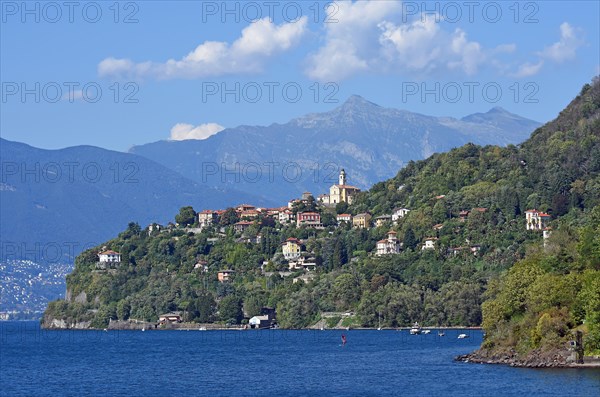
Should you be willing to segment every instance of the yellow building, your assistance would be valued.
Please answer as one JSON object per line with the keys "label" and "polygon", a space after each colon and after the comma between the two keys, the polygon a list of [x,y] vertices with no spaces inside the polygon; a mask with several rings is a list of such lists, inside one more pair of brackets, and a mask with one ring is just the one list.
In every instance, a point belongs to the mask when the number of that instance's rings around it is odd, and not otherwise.
{"label": "yellow building", "polygon": [[301,256],[302,244],[298,239],[294,238],[288,238],[284,244],[283,242],[282,249],[283,255],[286,260],[291,260],[299,258]]}
{"label": "yellow building", "polygon": [[372,216],[368,213],[360,213],[353,217],[353,226],[357,228],[368,228],[370,227],[370,223]]}
{"label": "yellow building", "polygon": [[360,189],[354,186],[347,185],[346,174],[344,169],[341,169],[339,177],[338,184],[335,184],[330,187],[330,193],[319,196],[320,201],[324,204],[331,205],[335,205],[341,202],[345,202],[351,204],[355,195],[360,192]]}

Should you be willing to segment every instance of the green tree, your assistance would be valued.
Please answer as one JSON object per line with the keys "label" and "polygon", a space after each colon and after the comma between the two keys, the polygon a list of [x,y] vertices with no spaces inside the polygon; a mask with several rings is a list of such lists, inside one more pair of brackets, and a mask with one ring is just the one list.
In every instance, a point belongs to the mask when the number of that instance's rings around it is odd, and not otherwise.
{"label": "green tree", "polygon": [[212,322],[214,313],[216,306],[215,300],[211,294],[207,293],[199,296],[196,302],[196,309],[198,314],[195,320],[200,323],[207,323]]}
{"label": "green tree", "polygon": [[190,206],[186,206],[181,208],[179,214],[175,216],[175,221],[179,224],[185,226],[191,225],[195,223],[196,221],[196,213],[192,207]]}
{"label": "green tree", "polygon": [[235,209],[231,208],[227,208],[223,214],[221,216],[219,222],[221,226],[225,226],[232,225],[239,221],[239,218],[237,213],[236,213]]}
{"label": "green tree", "polygon": [[405,231],[403,243],[405,248],[412,249],[414,250],[417,246],[418,245],[418,241],[412,229],[413,228],[409,228]]}
{"label": "green tree", "polygon": [[332,214],[328,212],[324,212],[321,217],[321,222],[325,227],[338,225],[337,224],[337,221],[335,216]]}
{"label": "green tree", "polygon": [[219,303],[219,316],[222,321],[231,322],[237,324],[239,324],[243,318],[242,306],[242,302],[236,295],[230,295],[223,298]]}
{"label": "green tree", "polygon": [[333,293],[338,302],[338,306],[342,309],[346,309],[350,307],[355,304],[358,300],[360,296],[360,286],[357,279],[353,274],[345,273],[338,276],[335,280],[334,284]]}
{"label": "green tree", "polygon": [[117,315],[120,320],[128,320],[131,312],[131,306],[129,302],[126,299],[120,300],[117,305]]}
{"label": "green tree", "polygon": [[336,214],[343,214],[347,212],[348,210],[349,204],[343,201],[338,203],[337,203],[335,208]]}

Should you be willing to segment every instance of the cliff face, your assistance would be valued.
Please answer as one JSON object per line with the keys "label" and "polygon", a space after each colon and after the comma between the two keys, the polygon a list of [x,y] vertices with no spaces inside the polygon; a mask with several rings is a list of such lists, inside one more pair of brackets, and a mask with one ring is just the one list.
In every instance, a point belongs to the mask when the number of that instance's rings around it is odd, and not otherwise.
{"label": "cliff face", "polygon": [[71,322],[67,322],[67,320],[61,319],[51,318],[44,316],[42,323],[42,328],[47,329],[89,329],[92,321]]}

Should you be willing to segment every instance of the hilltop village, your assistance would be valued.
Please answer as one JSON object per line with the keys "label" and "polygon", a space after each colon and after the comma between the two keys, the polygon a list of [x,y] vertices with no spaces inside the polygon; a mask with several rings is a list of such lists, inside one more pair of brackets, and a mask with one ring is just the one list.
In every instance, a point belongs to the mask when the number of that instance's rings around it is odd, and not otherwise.
{"label": "hilltop village", "polygon": [[[285,207],[263,208],[247,204],[241,204],[234,208],[213,210],[207,208],[196,213],[192,207],[183,207],[178,217],[179,222],[170,223],[165,226],[154,223],[146,228],[148,234],[180,230],[189,233],[211,232],[216,236],[209,240],[215,243],[220,238],[227,236],[227,231],[233,231],[236,237],[235,242],[239,244],[262,244],[263,234],[255,231],[265,226],[277,228],[288,227],[300,229],[319,230],[342,228],[354,228],[358,229],[381,228],[386,229],[385,238],[378,240],[370,255],[378,256],[398,254],[402,251],[403,243],[394,229],[411,210],[407,208],[396,208],[390,213],[373,217],[369,212],[352,214],[347,211],[361,189],[347,184],[347,174],[342,168],[339,175],[339,183],[331,186],[329,194],[319,195],[317,201],[310,192],[304,192],[300,198],[290,200]],[[314,251],[308,250],[305,241],[296,237],[290,237],[283,241],[273,257],[262,262],[260,270],[268,275],[273,273],[265,270],[272,268],[271,264],[284,262],[285,268],[278,271],[281,276],[289,276],[298,270],[305,271],[304,275],[294,278],[293,282],[302,281],[306,282],[315,277],[311,273],[317,269],[317,262]],[[466,253],[477,256],[482,246],[467,240],[465,245],[442,247],[438,242],[438,233],[444,226],[443,222],[432,226],[431,235],[424,238],[417,248],[421,250],[444,249],[445,253],[454,256]],[[553,230],[549,226],[551,215],[535,209],[525,211],[525,230],[541,231],[545,242]],[[121,253],[111,250],[106,250],[98,253],[97,270],[106,270],[117,267],[121,262]],[[236,272],[228,267],[217,270],[217,278],[219,282],[230,282]],[[487,212],[487,208],[478,207],[467,210],[461,210],[458,214],[458,221],[464,223],[472,212],[483,214]],[[209,268],[206,260],[199,259],[193,269],[208,272]],[[445,195],[437,195],[434,200],[444,200]]]}
{"label": "hilltop village", "polygon": [[[320,277],[335,277],[331,282],[338,285],[339,295],[346,294],[361,283],[345,271],[338,274],[346,265],[361,266],[367,263],[390,267],[388,258],[398,256],[400,263],[411,262],[403,279],[429,283],[431,290],[439,289],[447,277],[462,284],[470,273],[487,272],[483,256],[492,257],[503,266],[499,249],[513,248],[500,240],[497,248],[490,244],[495,238],[477,239],[481,222],[496,222],[497,215],[485,207],[461,208],[453,213],[447,209],[430,219],[430,226],[421,229],[411,226],[411,208],[395,207],[388,213],[360,211],[361,189],[348,184],[346,172],[341,169],[338,183],[331,186],[328,194],[319,195],[317,199],[308,191],[279,208],[262,208],[247,204],[225,209],[203,209],[197,212],[191,207],[182,207],[174,222],[164,225],[154,223],[143,229],[132,223],[117,241],[110,242],[100,250],[83,255],[94,279],[117,276],[127,268],[130,274],[146,260],[151,260],[147,265],[154,271],[169,263],[175,263],[163,269],[167,274],[173,270],[201,281],[200,292],[191,294],[196,297],[210,291],[208,314],[202,314],[195,303],[190,306],[192,314],[179,304],[162,305],[165,310],[155,303],[137,311],[131,297],[121,300],[123,314],[116,312],[107,314],[108,320],[153,321],[159,326],[195,321],[210,322],[220,320],[230,324],[243,323],[247,327],[271,327],[277,324],[277,301],[262,293],[254,309],[236,294],[239,288],[247,289],[248,281],[254,283],[261,278],[267,290],[271,284],[310,284]],[[352,313],[344,321],[358,325],[373,325],[372,320],[366,323],[353,314],[356,296],[339,299],[323,311],[300,316],[284,326],[305,326],[319,319],[332,318],[330,326],[341,325],[341,313]],[[532,208],[524,212],[525,218],[519,229],[530,239],[539,231],[545,242],[551,234],[550,215]],[[443,321],[436,319],[438,325],[480,325],[479,292],[473,292],[461,313]],[[168,256],[150,255],[126,240],[136,234],[147,240],[160,237]],[[427,320],[416,308],[426,303],[424,294],[415,290],[415,309],[401,319],[386,317],[385,324],[392,326],[408,325],[413,320]],[[425,263],[438,262],[447,269],[435,276],[416,273],[410,267],[421,262]],[[85,304],[89,292],[76,285],[68,291],[66,299]],[[381,270],[382,275],[371,276],[371,282],[388,283],[394,276]],[[222,303],[235,296],[235,307],[223,315]],[[446,195],[431,196],[435,209],[447,200]],[[186,254],[184,258],[176,253],[177,247],[182,244]],[[473,284],[465,284],[477,291],[482,287]],[[400,184],[395,190],[402,192],[405,186]],[[512,223],[504,226],[515,230]]]}

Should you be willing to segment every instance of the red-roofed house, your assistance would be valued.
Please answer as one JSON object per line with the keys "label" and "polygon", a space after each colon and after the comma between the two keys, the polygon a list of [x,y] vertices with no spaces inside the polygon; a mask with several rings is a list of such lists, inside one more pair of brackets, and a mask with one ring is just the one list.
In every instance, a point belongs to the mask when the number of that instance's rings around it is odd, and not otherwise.
{"label": "red-roofed house", "polygon": [[217,221],[218,216],[217,211],[208,210],[204,210],[198,213],[198,218],[199,226],[202,227],[207,227],[212,225],[216,223]]}
{"label": "red-roofed house", "polygon": [[296,221],[297,227],[304,226],[321,226],[321,217],[319,213],[315,212],[303,212],[301,213],[297,213],[296,217]]}
{"label": "red-roofed house", "polygon": [[341,214],[337,215],[336,219],[338,223],[344,222],[348,222],[348,223],[352,222],[352,215],[350,214]]}
{"label": "red-roofed house", "polygon": [[252,205],[246,204],[241,204],[236,208],[236,212],[240,213],[244,211],[251,210],[257,209],[256,208],[256,207]]}
{"label": "red-roofed house", "polygon": [[532,210],[528,210],[525,212],[526,216],[526,226],[527,230],[542,230],[546,228],[548,223],[551,218],[549,214],[534,209]]}
{"label": "red-roofed house", "polygon": [[241,212],[240,216],[243,220],[244,218],[248,219],[253,219],[259,216],[259,211],[254,209],[250,209],[252,210],[245,210]]}

